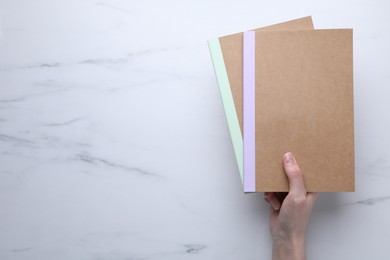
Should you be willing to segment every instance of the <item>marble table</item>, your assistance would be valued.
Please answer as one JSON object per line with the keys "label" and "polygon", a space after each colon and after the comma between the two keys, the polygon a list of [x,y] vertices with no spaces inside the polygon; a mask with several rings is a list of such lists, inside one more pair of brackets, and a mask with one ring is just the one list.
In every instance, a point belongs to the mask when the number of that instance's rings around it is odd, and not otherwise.
{"label": "marble table", "polygon": [[316,28],[354,28],[355,135],[356,151],[356,193],[321,193],[310,223],[307,243],[308,259],[390,259],[390,101],[390,1],[354,1],[282,1],[244,0],[240,1],[76,0],[49,1],[0,0],[0,260],[26,259],[55,260],[83,259],[132,260],[199,259],[250,260],[271,258],[271,244],[268,225],[268,208],[261,194],[243,194],[221,101],[206,41],[216,37],[312,14]]}

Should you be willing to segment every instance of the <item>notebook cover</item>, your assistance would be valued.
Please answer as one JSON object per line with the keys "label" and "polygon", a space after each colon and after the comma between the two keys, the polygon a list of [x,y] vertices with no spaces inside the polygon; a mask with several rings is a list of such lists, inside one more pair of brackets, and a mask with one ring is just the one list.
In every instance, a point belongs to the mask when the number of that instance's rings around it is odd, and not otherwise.
{"label": "notebook cover", "polygon": [[[243,33],[238,33],[211,40],[208,43],[218,83],[229,129],[239,172],[242,182],[244,177],[243,166],[243,141],[242,136],[243,100],[243,94],[242,90],[243,84],[243,72],[242,68],[243,64],[243,45],[242,41]],[[253,31],[298,30],[314,30],[312,17],[305,17],[294,20],[256,29]]]}
{"label": "notebook cover", "polygon": [[352,29],[347,29],[328,30],[263,32],[257,31],[255,35],[255,95],[256,171],[256,191],[288,191],[288,181],[283,169],[282,158],[284,153],[292,152],[296,158],[304,175],[304,180],[307,191],[328,192],[354,191],[354,122],[353,99],[353,60]]}

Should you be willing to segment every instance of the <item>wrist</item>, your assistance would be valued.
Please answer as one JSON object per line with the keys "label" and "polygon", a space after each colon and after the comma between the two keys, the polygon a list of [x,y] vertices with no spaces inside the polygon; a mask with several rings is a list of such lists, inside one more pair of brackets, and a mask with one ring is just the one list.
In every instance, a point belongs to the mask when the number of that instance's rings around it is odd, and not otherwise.
{"label": "wrist", "polygon": [[296,236],[294,237],[278,239],[273,239],[272,258],[274,260],[283,260],[287,259],[292,260],[306,260],[305,240],[304,236]]}

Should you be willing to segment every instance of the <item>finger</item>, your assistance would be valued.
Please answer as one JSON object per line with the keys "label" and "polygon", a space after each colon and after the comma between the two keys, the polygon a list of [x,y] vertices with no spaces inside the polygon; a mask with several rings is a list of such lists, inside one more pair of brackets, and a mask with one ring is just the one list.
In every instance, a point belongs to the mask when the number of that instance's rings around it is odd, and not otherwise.
{"label": "finger", "polygon": [[270,212],[269,210],[270,214],[269,212],[270,216],[270,225],[271,227],[275,225],[276,224],[275,222],[277,221],[279,213],[280,212],[275,210],[271,207],[273,206],[270,206]]}
{"label": "finger", "polygon": [[265,192],[264,194],[264,198],[271,206],[275,211],[279,210],[281,206],[281,204],[276,195],[274,192]]}
{"label": "finger", "polygon": [[289,180],[290,193],[294,196],[305,196],[306,194],[306,190],[304,185],[303,176],[299,167],[292,153],[286,153],[284,156],[284,161],[283,159],[285,172]]}

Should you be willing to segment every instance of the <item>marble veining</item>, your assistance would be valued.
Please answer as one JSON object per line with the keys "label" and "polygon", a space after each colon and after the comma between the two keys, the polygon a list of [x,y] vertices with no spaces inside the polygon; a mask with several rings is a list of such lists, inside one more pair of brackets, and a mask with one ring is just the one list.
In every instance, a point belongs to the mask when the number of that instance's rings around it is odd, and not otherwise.
{"label": "marble veining", "polygon": [[138,174],[151,176],[158,177],[163,177],[153,173],[149,172],[138,168],[125,166],[120,164],[114,163],[110,161],[100,158],[91,156],[85,153],[83,154],[79,154],[75,155],[75,159],[95,166],[103,165],[112,168],[124,171],[131,173],[138,173]]}
{"label": "marble veining", "polygon": [[184,48],[181,46],[169,46],[171,47],[166,47],[146,49],[128,53],[126,56],[114,58],[110,57],[100,58],[91,58],[78,61],[75,61],[71,63],[63,62],[42,62],[35,64],[26,65],[0,66],[0,71],[4,71],[26,69],[52,68],[75,66],[78,65],[102,65],[100,66],[109,65],[113,65],[129,63],[133,59],[138,58],[144,56],[151,56],[162,53],[173,52],[182,50]]}
{"label": "marble veining", "polygon": [[379,203],[385,202],[389,200],[390,200],[390,196],[384,196],[386,197],[381,197],[371,198],[363,200],[357,201],[358,204],[369,205],[371,206],[376,204]]}

